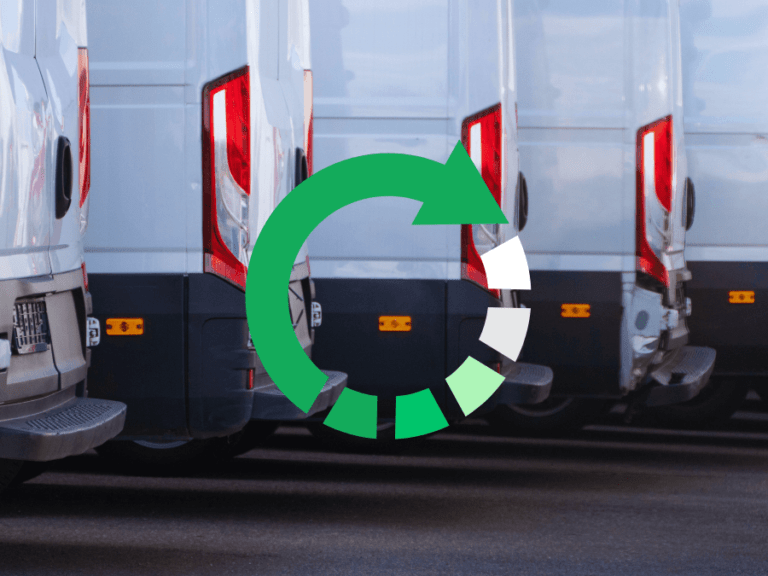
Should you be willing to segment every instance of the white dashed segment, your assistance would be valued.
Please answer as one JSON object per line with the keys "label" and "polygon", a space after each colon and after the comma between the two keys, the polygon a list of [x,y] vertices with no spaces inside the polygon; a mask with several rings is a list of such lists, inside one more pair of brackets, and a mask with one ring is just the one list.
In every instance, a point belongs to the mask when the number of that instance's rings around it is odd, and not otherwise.
{"label": "white dashed segment", "polygon": [[489,289],[530,290],[531,286],[528,264],[520,238],[516,237],[504,243],[481,256],[486,273]]}
{"label": "white dashed segment", "polygon": [[527,333],[530,317],[530,309],[522,308],[489,308],[481,335],[480,341],[512,360],[516,361],[521,351]]}

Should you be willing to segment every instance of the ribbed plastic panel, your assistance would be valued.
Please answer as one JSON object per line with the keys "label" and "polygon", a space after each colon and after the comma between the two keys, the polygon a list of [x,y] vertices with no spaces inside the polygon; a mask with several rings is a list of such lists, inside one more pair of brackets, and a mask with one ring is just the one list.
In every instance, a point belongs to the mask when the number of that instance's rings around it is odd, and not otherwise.
{"label": "ribbed plastic panel", "polygon": [[521,364],[521,370],[513,379],[514,383],[533,385],[545,385],[552,382],[553,378],[553,373],[551,369],[544,366],[528,364]]}
{"label": "ribbed plastic panel", "polygon": [[22,418],[0,422],[0,458],[8,458],[39,461],[48,461],[82,453],[114,437],[122,430],[125,420],[126,406],[119,402],[85,398],[74,398],[61,406],[42,413],[32,415],[27,419]]}
{"label": "ribbed plastic panel", "polygon": [[40,418],[28,421],[25,425],[30,429],[42,431],[63,433],[86,426],[96,421],[100,421],[106,417],[119,414],[122,410],[121,406],[113,403],[94,402],[86,404],[76,404],[60,412]]}

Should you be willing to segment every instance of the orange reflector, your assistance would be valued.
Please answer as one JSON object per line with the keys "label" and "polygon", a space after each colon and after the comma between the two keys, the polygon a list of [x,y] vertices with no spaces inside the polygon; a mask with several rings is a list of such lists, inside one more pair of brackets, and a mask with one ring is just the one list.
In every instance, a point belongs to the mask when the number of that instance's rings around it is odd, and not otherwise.
{"label": "orange reflector", "polygon": [[410,332],[412,328],[412,320],[410,316],[380,316],[378,323],[379,331],[394,332]]}
{"label": "orange reflector", "polygon": [[592,307],[588,304],[569,304],[561,304],[561,316],[565,318],[589,318],[591,315],[590,309]]}
{"label": "orange reflector", "polygon": [[738,304],[751,304],[755,303],[755,291],[729,291],[729,303]]}
{"label": "orange reflector", "polygon": [[106,320],[106,334],[112,336],[128,336],[143,335],[144,331],[144,322],[142,318],[110,318]]}

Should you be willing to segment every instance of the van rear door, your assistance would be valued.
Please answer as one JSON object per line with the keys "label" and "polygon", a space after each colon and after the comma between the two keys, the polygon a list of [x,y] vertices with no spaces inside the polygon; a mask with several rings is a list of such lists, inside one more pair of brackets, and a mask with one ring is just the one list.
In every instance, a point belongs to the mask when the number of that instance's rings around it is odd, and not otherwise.
{"label": "van rear door", "polygon": [[[4,296],[0,317],[3,332],[13,333],[14,315],[37,317],[40,304],[38,297],[48,291],[51,270],[49,247],[51,242],[54,204],[53,194],[55,129],[49,97],[35,59],[35,3],[23,0],[0,0],[0,280],[35,279],[25,284],[24,291],[37,300],[25,303],[11,302]],[[59,375],[53,363],[52,351],[48,349],[34,353],[13,354],[4,385],[0,389],[0,403],[51,393],[59,388]]]}
{"label": "van rear door", "polygon": [[50,242],[51,269],[54,274],[77,269],[82,265],[82,237],[87,219],[87,191],[90,182],[89,165],[89,107],[81,106],[86,104],[89,90],[86,32],[85,0],[71,0],[55,2],[51,0],[36,0],[36,59],[51,101],[52,123],[47,133],[53,148],[50,155],[52,175],[57,168],[63,141],[70,145],[72,174],[71,201],[63,212],[64,206],[56,207],[56,179],[52,177],[45,179],[50,207],[48,215],[52,231]]}
{"label": "van rear door", "polygon": [[54,151],[53,122],[47,94],[35,58],[35,4],[22,0],[0,0],[0,143],[0,263],[0,279],[23,278],[50,274],[51,266],[48,251],[52,233],[53,199],[51,193]]}

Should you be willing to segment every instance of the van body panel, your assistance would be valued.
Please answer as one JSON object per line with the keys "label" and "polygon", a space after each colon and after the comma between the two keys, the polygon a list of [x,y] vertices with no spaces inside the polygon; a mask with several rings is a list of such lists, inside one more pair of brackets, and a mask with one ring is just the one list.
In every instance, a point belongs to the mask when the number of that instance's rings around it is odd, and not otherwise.
{"label": "van body panel", "polygon": [[[96,306],[97,318],[145,317],[146,335],[132,339],[106,335],[102,340],[103,354],[94,359],[93,395],[125,399],[130,405],[124,438],[201,439],[232,434],[271,407],[260,407],[253,388],[272,385],[250,344],[243,291],[212,273],[204,273],[204,213],[203,134],[203,93],[210,83],[248,66],[249,89],[251,192],[245,196],[248,227],[246,255],[251,251],[261,229],[280,201],[295,187],[297,149],[303,147],[305,69],[310,69],[308,5],[305,0],[250,0],[139,2],[128,4],[116,1],[100,2],[90,14],[94,157],[92,225],[86,247],[92,283],[111,294]],[[296,255],[291,287],[305,302],[310,299],[305,247]],[[312,336],[306,313],[296,324],[297,336],[306,352],[311,352]],[[132,357],[147,357],[148,366],[126,366]],[[166,345],[173,351],[167,364],[162,362]]]}
{"label": "van body panel", "polygon": [[86,378],[90,355],[87,345],[87,315],[90,311],[90,298],[84,281],[82,235],[86,216],[79,203],[80,127],[80,50],[87,48],[85,1],[1,0],[0,5],[0,235],[0,340],[4,364],[0,372],[0,457],[44,462],[83,452],[115,436],[124,424],[125,406],[117,402],[94,402],[84,398],[87,394]]}
{"label": "van body panel", "polygon": [[[763,324],[767,299],[768,243],[763,215],[768,211],[768,113],[766,107],[768,84],[765,68],[768,63],[768,11],[760,4],[691,0],[682,0],[681,7],[686,142],[690,174],[696,189],[695,219],[687,239],[686,254],[693,277],[686,289],[694,305],[690,321],[693,342],[710,344],[718,350],[715,374],[751,377],[768,375],[768,340]],[[730,291],[754,291],[754,304],[731,303]]]}
{"label": "van body panel", "polygon": [[[61,90],[62,86],[79,86],[78,49],[87,46],[87,37],[85,31],[85,3],[81,1],[55,3],[51,0],[36,0],[36,60],[47,90],[51,113],[49,169],[51,174],[55,173],[56,143],[61,136],[67,138],[74,149],[79,146],[80,136],[79,127],[78,90]],[[72,172],[72,202],[65,216],[60,219],[55,218],[55,178],[46,179],[47,187],[46,196],[50,201],[49,214],[51,221],[50,259],[52,273],[74,270],[81,266],[83,259],[83,246],[80,217],[80,174],[76,163]],[[78,159],[80,155],[75,151],[73,158]]]}
{"label": "van body panel", "polygon": [[[395,153],[414,155],[445,163],[462,135],[463,120],[501,103],[501,207],[509,223],[490,232],[495,246],[516,236],[518,224],[518,167],[516,103],[517,99],[512,1],[476,3],[465,0],[389,4],[358,0],[338,0],[313,8],[313,55],[317,74],[315,106],[316,169],[364,154]],[[355,389],[378,397],[380,418],[393,418],[395,397],[429,388],[449,419],[464,416],[444,380],[470,356],[501,371],[501,355],[479,341],[489,307],[502,305],[502,301],[480,287],[461,279],[461,226],[412,226],[421,203],[404,198],[380,197],[360,201],[336,211],[314,230],[309,240],[313,273],[319,298],[323,301],[323,338],[313,346],[316,361],[334,366],[349,373]],[[413,329],[401,333],[381,332],[377,326],[380,315],[410,315]],[[545,387],[534,377],[531,397],[539,402],[548,395],[551,371]],[[510,397],[522,398],[509,378]],[[506,305],[512,305],[513,295],[505,290]]]}
{"label": "van body panel", "polygon": [[[315,33],[312,37],[316,77],[315,92],[315,166],[319,169],[351,157],[376,153],[405,153],[445,162],[459,137],[461,120],[449,116],[449,88],[456,90],[455,106],[466,107],[466,84],[449,87],[448,66],[450,48],[451,25],[459,26],[458,19],[451,21],[448,1],[395,6],[372,2],[336,2],[326,3],[322,10],[311,5]],[[372,199],[350,205],[332,214],[310,236],[314,277],[420,278],[424,276],[442,278],[446,272],[459,279],[459,266],[446,266],[449,259],[459,260],[459,243],[450,241],[458,235],[458,227],[410,225],[421,204],[408,200],[388,197]],[[499,100],[485,101],[471,112],[478,111]],[[371,226],[371,214],[376,214],[377,226]],[[424,272],[423,260],[432,272]]]}
{"label": "van body panel", "polygon": [[53,235],[53,158],[56,140],[52,107],[35,56],[35,4],[18,0],[4,0],[0,6],[2,35],[0,45],[0,99],[3,109],[0,119],[0,140],[3,144],[0,156],[0,232],[0,279],[21,278],[51,274],[49,250]]}
{"label": "van body panel", "polygon": [[763,70],[768,52],[768,16],[761,7],[745,5],[741,6],[717,0],[708,3],[686,0],[681,3],[685,63],[686,135],[691,175],[697,190],[696,220],[690,232],[686,252],[693,261],[768,261],[768,250],[764,232],[763,209],[768,210],[768,196],[764,193],[768,169],[768,112],[765,105],[765,96],[768,86]]}
{"label": "van body panel", "polygon": [[[527,361],[542,361],[550,349],[556,377],[552,395],[621,396],[649,383],[651,368],[688,342],[683,284],[689,277],[683,253],[685,243],[684,208],[686,193],[687,162],[683,129],[682,70],[678,5],[676,1],[603,0],[586,5],[558,0],[544,4],[531,0],[516,1],[515,30],[520,75],[527,80],[519,85],[521,167],[530,187],[530,214],[544,214],[545,218],[532,218],[521,235],[531,270],[532,291],[520,295],[534,310],[522,357]],[[645,229],[665,235],[659,257],[669,284],[650,289],[638,280],[637,232],[638,135],[643,128],[666,117],[671,123],[672,193],[669,211],[660,219],[646,207]],[[562,317],[560,306],[569,303],[588,303],[593,307],[590,318],[576,319]]]}
{"label": "van body panel", "polygon": [[[86,239],[87,265],[91,273],[149,272],[166,273],[185,273],[187,263],[187,211],[191,209],[189,185],[179,176],[184,170],[187,147],[192,140],[185,131],[185,116],[194,111],[196,140],[200,139],[199,106],[185,107],[186,2],[182,0],[167,2],[93,2],[89,12],[90,34],[93,164],[90,232]],[[201,178],[198,174],[196,183],[199,189]],[[147,186],[147,182],[157,183],[156,187]],[[159,192],[163,201],[155,201]],[[195,230],[200,236],[202,224]]]}
{"label": "van body panel", "polygon": [[[315,105],[316,167],[321,168],[354,156],[378,153],[402,153],[420,156],[444,163],[460,137],[463,118],[504,100],[503,112],[505,159],[502,180],[506,201],[503,207],[510,224],[501,228],[500,243],[515,236],[515,207],[518,158],[514,115],[516,96],[512,27],[511,3],[503,2],[482,7],[462,0],[395,6],[359,1],[335,2],[311,13],[316,29],[313,40],[317,75]],[[348,206],[329,217],[309,236],[315,277],[431,279],[460,279],[459,226],[411,226],[419,204],[408,200],[388,197],[367,200]],[[371,214],[376,214],[376,226],[371,226]]]}

